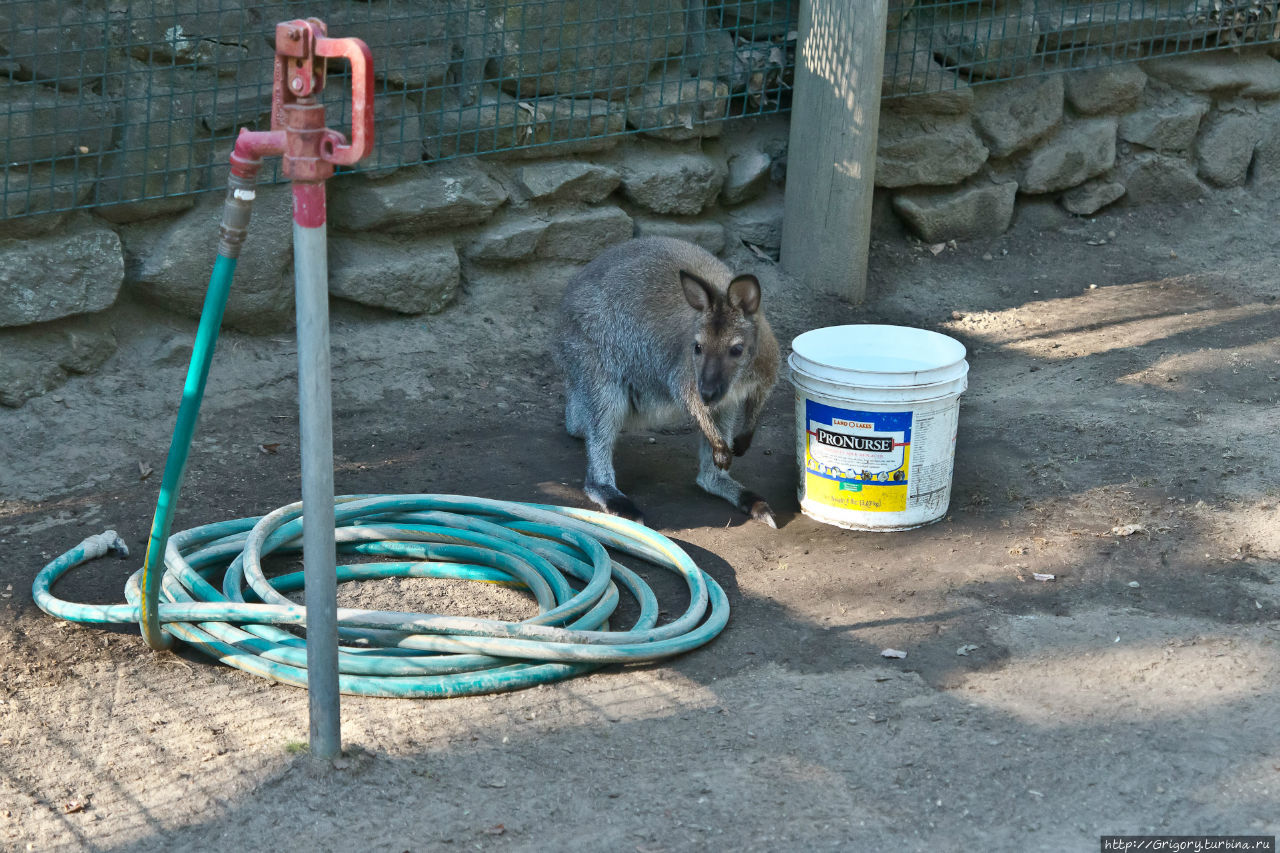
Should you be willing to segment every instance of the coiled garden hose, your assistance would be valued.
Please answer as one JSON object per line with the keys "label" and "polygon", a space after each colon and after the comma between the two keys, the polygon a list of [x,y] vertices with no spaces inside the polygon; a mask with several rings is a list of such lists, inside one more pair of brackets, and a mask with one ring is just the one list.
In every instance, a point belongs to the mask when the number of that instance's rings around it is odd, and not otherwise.
{"label": "coiled garden hose", "polygon": [[[538,616],[519,622],[452,616],[339,608],[339,690],[350,695],[435,698],[505,691],[558,681],[610,664],[654,661],[694,649],[716,637],[728,621],[729,605],[722,588],[667,537],[635,523],[589,510],[457,496],[423,495],[342,496],[335,501],[337,551],[399,559],[338,566],[338,582],[397,577],[425,577],[494,582],[527,589],[539,605]],[[267,556],[301,549],[301,503],[283,507],[265,516],[212,523],[173,534],[168,540],[157,619],[168,634],[233,667],[292,685],[306,686],[305,640],[283,627],[306,627],[306,610],[283,595],[302,586],[301,571],[267,579],[261,562]],[[81,623],[137,623],[141,614],[141,569],[125,585],[126,604],[94,605],[61,600],[50,589],[68,571],[121,546],[113,532],[89,538],[47,565],[34,580],[33,598],[50,615]],[[689,590],[689,605],[680,617],[658,626],[659,604],[650,586],[636,573],[609,557],[607,547],[680,575]],[[629,630],[610,630],[609,620],[620,600],[619,585],[636,599],[640,613]]]}

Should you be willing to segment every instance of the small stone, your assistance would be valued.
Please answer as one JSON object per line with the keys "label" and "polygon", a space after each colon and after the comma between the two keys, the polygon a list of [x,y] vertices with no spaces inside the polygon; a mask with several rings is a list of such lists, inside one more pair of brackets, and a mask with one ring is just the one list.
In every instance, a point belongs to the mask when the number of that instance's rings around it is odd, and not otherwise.
{"label": "small stone", "polygon": [[993,256],[990,252],[982,254],[982,260],[987,261],[993,261]]}
{"label": "small stone", "polygon": [[699,152],[674,151],[650,144],[632,146],[628,156],[617,164],[622,177],[623,192],[631,201],[653,212],[661,214],[694,215],[699,213],[718,195],[725,180],[727,170],[725,165]]}
{"label": "small stone", "polygon": [[893,210],[925,241],[941,243],[949,240],[982,238],[998,236],[1007,230],[1012,218],[1018,185],[1012,181],[1000,184],[984,179],[976,179],[954,189],[937,189],[920,188],[902,191],[893,197]]}
{"label": "small stone", "polygon": [[727,176],[720,198],[722,204],[731,205],[741,203],[757,196],[763,191],[768,180],[773,160],[761,150],[747,150],[733,155],[729,158]]}
{"label": "small stone", "polygon": [[601,201],[614,191],[621,181],[621,176],[614,169],[587,162],[548,161],[526,165],[518,170],[517,179],[521,187],[531,200],[544,201],[560,200],[596,203]]}
{"label": "small stone", "polygon": [[1055,192],[1077,186],[1111,168],[1115,161],[1116,120],[1108,118],[1078,121],[1067,125],[1050,141],[1030,155],[1018,188],[1023,192],[1030,193]]}

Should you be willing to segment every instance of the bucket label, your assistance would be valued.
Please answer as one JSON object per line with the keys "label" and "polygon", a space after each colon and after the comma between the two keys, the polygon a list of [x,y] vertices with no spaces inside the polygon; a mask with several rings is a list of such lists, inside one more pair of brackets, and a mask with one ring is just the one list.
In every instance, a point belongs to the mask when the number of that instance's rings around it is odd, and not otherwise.
{"label": "bucket label", "polygon": [[895,512],[907,509],[913,412],[866,412],[831,407],[813,400],[806,400],[805,495],[833,507],[860,511]]}

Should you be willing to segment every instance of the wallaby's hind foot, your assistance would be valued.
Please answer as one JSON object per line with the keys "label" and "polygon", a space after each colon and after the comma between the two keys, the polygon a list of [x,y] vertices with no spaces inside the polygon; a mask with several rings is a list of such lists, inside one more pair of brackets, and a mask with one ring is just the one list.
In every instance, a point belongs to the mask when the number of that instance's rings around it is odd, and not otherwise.
{"label": "wallaby's hind foot", "polygon": [[645,524],[643,513],[631,499],[615,487],[591,483],[587,483],[584,487],[584,491],[589,498],[608,514],[615,515],[640,524]]}
{"label": "wallaby's hind foot", "polygon": [[774,529],[778,527],[773,510],[763,498],[753,492],[744,489],[740,500],[739,509],[754,519]]}

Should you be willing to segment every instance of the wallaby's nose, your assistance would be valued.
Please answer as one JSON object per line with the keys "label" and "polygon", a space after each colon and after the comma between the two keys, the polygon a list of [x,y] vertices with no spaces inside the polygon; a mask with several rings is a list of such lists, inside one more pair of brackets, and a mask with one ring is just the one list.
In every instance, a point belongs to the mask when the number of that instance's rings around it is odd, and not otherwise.
{"label": "wallaby's nose", "polygon": [[724,396],[724,387],[717,385],[709,388],[707,387],[700,388],[700,395],[704,403],[708,405],[714,404]]}

